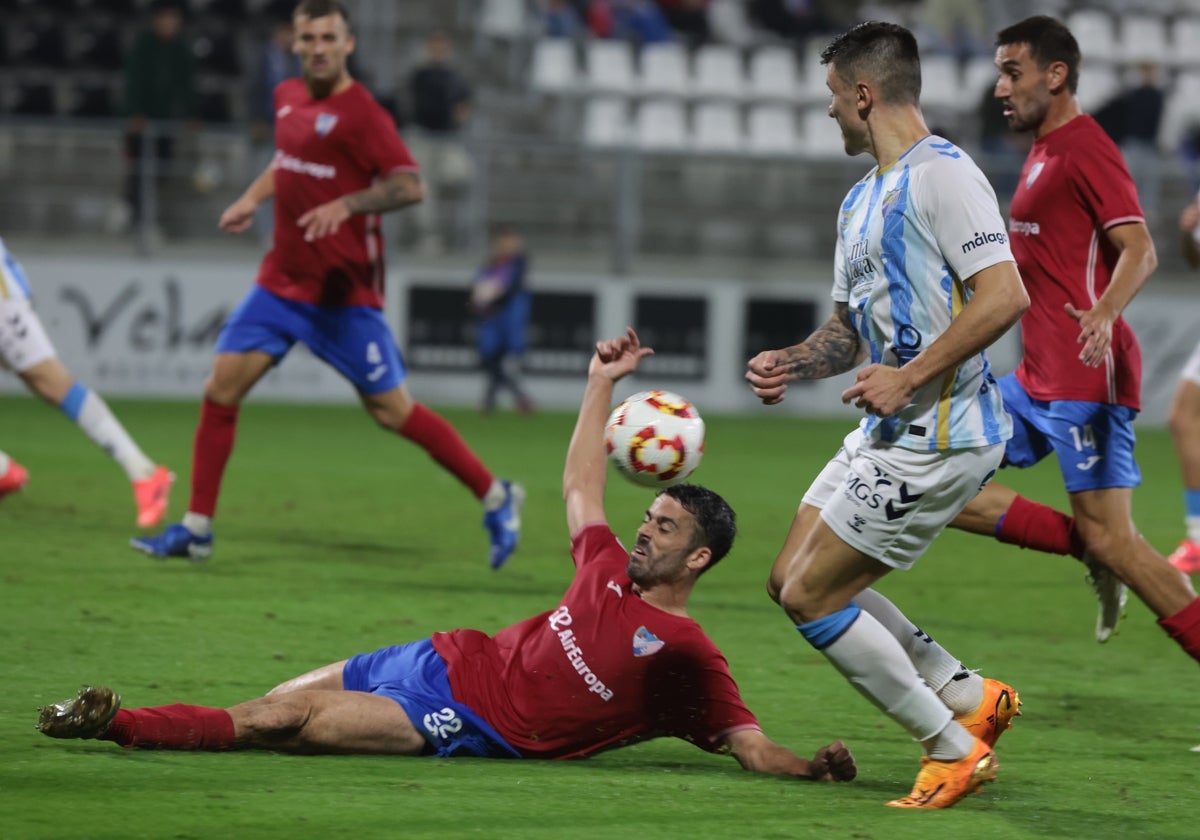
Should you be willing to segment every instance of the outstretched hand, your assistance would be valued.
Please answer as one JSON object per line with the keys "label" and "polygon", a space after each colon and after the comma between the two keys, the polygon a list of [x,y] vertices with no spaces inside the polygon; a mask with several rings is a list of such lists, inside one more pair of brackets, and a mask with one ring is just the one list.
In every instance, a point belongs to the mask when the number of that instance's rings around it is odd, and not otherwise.
{"label": "outstretched hand", "polygon": [[589,375],[603,375],[616,382],[636,369],[642,359],[654,353],[652,348],[642,347],[635,331],[627,326],[625,335],[597,342],[595,354],[590,362],[588,371]]}
{"label": "outstretched hand", "polygon": [[839,739],[819,750],[810,763],[811,778],[818,781],[851,781],[857,776],[857,769],[853,756],[848,747]]}
{"label": "outstretched hand", "polygon": [[1085,345],[1078,356],[1079,360],[1089,367],[1096,367],[1100,365],[1109,351],[1112,339],[1113,322],[1115,319],[1097,307],[1089,310],[1079,310],[1069,302],[1065,304],[1065,311],[1080,324],[1080,332],[1076,342]]}

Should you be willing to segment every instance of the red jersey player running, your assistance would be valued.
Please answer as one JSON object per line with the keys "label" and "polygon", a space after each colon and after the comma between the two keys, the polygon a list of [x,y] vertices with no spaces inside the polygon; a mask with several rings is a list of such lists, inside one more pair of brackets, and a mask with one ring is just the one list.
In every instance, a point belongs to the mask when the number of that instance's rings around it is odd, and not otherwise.
{"label": "red jersey player running", "polygon": [[631,373],[650,351],[630,329],[625,336],[598,343],[565,464],[563,489],[576,573],[557,607],[489,636],[477,630],[457,630],[337,662],[281,684],[264,697],[224,709],[179,705],[125,710],[111,688],[84,687],[73,699],[41,709],[38,728],[53,738],[101,738],[129,747],[212,750],[254,748],[304,753],[356,753],[558,759],[575,758],[660,736],[681,737],[708,751],[729,751],[748,770],[822,780],[850,780],[857,774],[852,756],[840,740],[822,747],[810,761],[769,740],[743,702],[723,656],[685,609],[698,577],[721,560],[732,546],[736,531],[734,513],[719,495],[694,485],[675,486],[657,495],[638,530],[632,552],[623,547],[606,522],[603,500],[607,461],[601,438],[616,381]]}
{"label": "red jersey player running", "polygon": [[[1014,491],[992,481],[966,508],[953,525],[1022,545],[1082,557],[1116,574],[1158,616],[1160,625],[1192,657],[1200,661],[1200,602],[1188,581],[1142,538],[1131,516],[1132,490],[1142,479],[1134,455],[1133,421],[1140,407],[1141,358],[1137,340],[1121,314],[1158,264],[1134,184],[1116,146],[1090,116],[1081,113],[1075,94],[1081,57],[1077,41],[1061,22],[1035,15],[998,33],[996,61],[1000,74],[995,91],[1011,127],[1035,136],[1010,208],[1011,246],[1032,302],[1021,323],[1024,356],[1016,372],[999,380],[1005,406],[1014,421],[1014,435],[1006,449],[1006,464],[1026,468],[1055,453],[1075,519],[1017,495]],[[1119,617],[1124,590],[1114,588],[1103,603],[1096,637],[1104,642]]]}
{"label": "red jersey player running", "polygon": [[274,243],[261,264],[256,285],[230,317],[219,337],[194,442],[191,497],[185,518],[156,537],[134,539],[131,545],[156,557],[208,558],[213,546],[212,525],[221,479],[233,446],[239,406],[249,390],[299,341],[353,383],[366,410],[380,426],[418,444],[483,502],[492,568],[500,568],[517,546],[524,493],[519,485],[496,479],[446,420],[413,399],[404,383],[406,369],[383,315],[383,247],[378,214],[420,202],[422,191],[415,164],[386,111],[347,72],[347,59],[355,44],[344,7],[333,0],[303,0],[294,11],[295,51],[302,61],[303,79],[287,79],[275,88],[276,150],[272,163],[222,215],[219,225],[225,232],[240,233],[250,228],[256,208],[270,197],[275,199]]}

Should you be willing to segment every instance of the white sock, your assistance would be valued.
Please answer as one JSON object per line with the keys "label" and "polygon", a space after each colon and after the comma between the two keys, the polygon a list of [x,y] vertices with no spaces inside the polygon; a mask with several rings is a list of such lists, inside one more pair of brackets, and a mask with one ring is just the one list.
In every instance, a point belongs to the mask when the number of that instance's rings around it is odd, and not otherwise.
{"label": "white sock", "polygon": [[507,497],[507,493],[501,480],[494,478],[490,487],[481,500],[485,511],[491,511],[497,509],[503,504]]}
{"label": "white sock", "polygon": [[821,651],[855,688],[923,744],[935,738],[954,721],[952,713],[914,669],[911,662],[898,642],[886,628],[864,609],[841,636]]}
{"label": "white sock", "polygon": [[155,465],[135,443],[101,397],[93,391],[80,383],[75,382],[60,407],[79,427],[90,438],[122,467],[130,481],[141,480],[149,477],[154,473]]}
{"label": "white sock", "polygon": [[1200,543],[1200,516],[1186,516],[1185,521],[1188,537],[1192,542]]}
{"label": "white sock", "polygon": [[212,532],[212,518],[208,516],[189,511],[183,516],[182,525],[195,536],[204,537],[210,536]]}
{"label": "white sock", "polygon": [[983,700],[983,678],[963,666],[961,662],[909,620],[894,603],[873,589],[866,589],[853,599],[864,610],[876,618],[900,644],[921,676],[955,715],[965,714],[975,710]]}

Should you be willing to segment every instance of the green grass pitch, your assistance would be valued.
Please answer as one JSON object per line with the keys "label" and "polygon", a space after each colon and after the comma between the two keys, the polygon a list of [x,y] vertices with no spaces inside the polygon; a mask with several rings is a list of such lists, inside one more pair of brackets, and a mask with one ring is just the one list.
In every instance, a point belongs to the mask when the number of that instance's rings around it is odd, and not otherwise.
{"label": "green grass pitch", "polygon": [[[1104,647],[1093,641],[1095,605],[1078,563],[952,532],[941,537],[912,573],[892,575],[880,588],[966,663],[1017,686],[1026,712],[999,744],[1000,780],[950,811],[931,813],[888,810],[882,803],[907,791],[917,768],[918,748],[807,646],[765,594],[764,579],[800,496],[848,429],[845,421],[803,421],[782,416],[709,417],[708,451],[695,479],[725,494],[739,514],[741,534],[732,554],[697,586],[690,611],[725,651],[745,696],[772,738],[804,754],[840,736],[855,750],[861,775],[850,785],[817,785],[743,773],[734,762],[667,739],[570,763],[124,751],[106,742],[53,742],[34,731],[35,707],[67,697],[83,682],[113,685],[131,707],[183,701],[223,707],[258,695],[282,680],[345,656],[460,625],[494,630],[554,605],[572,573],[560,496],[561,464],[574,416],[549,412],[527,417],[448,410],[446,414],[498,474],[522,480],[529,491],[523,543],[506,569],[489,571],[479,509],[470,495],[414,446],[376,430],[357,407],[246,404],[221,501],[215,554],[207,565],[152,561],[126,547],[135,532],[132,498],[120,470],[56,413],[29,398],[0,398],[0,446],[31,469],[27,490],[0,503],[0,674],[0,838],[252,838],[256,837],[457,838],[972,838],[1194,838],[1200,736],[1197,669],[1135,601],[1117,636]],[[1135,494],[1135,514],[1148,540],[1168,551],[1182,534],[1180,480],[1166,432],[1143,429],[1138,450],[1146,482]],[[170,514],[184,512],[196,403],[113,402],[114,408],[147,451],[179,473]],[[650,496],[612,476],[608,488],[609,516],[620,536],[630,539]],[[1034,498],[1061,506],[1066,503],[1054,465],[1000,477]]]}

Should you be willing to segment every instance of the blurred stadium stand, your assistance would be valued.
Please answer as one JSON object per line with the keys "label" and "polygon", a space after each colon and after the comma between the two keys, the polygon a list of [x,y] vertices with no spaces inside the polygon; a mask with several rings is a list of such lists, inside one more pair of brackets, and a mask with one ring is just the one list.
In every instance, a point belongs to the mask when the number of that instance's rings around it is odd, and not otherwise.
{"label": "blurred stadium stand", "polygon": [[[849,185],[870,166],[866,158],[846,159],[836,128],[824,115],[828,96],[818,56],[825,37],[795,43],[758,29],[742,0],[711,0],[712,43],[692,49],[682,41],[640,48],[624,41],[544,39],[536,0],[349,0],[359,43],[352,68],[403,119],[404,81],[426,35],[435,28],[449,32],[476,93],[469,137],[478,173],[469,190],[445,203],[445,212],[469,221],[463,236],[450,243],[457,254],[477,256],[490,221],[503,220],[522,228],[537,253],[586,254],[625,269],[644,256],[686,259],[699,255],[745,260],[828,259],[834,238],[833,213]],[[118,211],[122,172],[121,59],[150,2],[144,0],[1,0],[0,36],[0,234],[111,236],[122,229]],[[215,218],[257,172],[248,122],[247,94],[258,62],[256,47],[271,16],[291,10],[291,0],[188,0],[187,28],[199,66],[199,125],[183,135],[161,194],[159,224],[167,240],[216,241]],[[1200,9],[1190,0],[1005,3],[989,3],[1001,23],[1034,10],[1060,13],[1074,29],[1086,56],[1079,94],[1088,107],[1096,109],[1128,81],[1136,64],[1150,59],[1163,66],[1168,100],[1161,136],[1163,212],[1153,228],[1163,243],[1173,242],[1173,212],[1193,193],[1197,169],[1177,153],[1200,124]],[[1012,177],[1021,155],[993,156],[981,152],[979,103],[995,75],[988,55],[958,56],[932,53],[925,57],[925,105],[931,126],[967,148],[998,182]],[[919,2],[873,2],[871,12],[912,24]],[[1164,268],[1179,267],[1173,247],[1161,247]],[[852,16],[856,3],[840,3],[839,13]]]}

